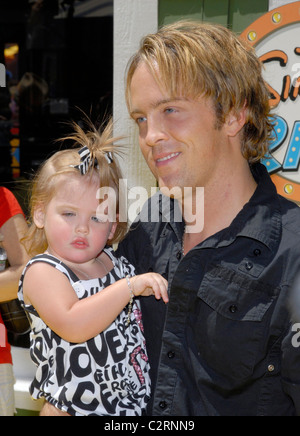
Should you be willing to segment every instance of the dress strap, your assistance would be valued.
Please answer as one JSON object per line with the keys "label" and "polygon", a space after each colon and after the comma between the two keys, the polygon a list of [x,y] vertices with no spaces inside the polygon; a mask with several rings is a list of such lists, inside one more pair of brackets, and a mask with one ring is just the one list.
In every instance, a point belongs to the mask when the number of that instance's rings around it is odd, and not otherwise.
{"label": "dress strap", "polygon": [[56,257],[49,254],[42,254],[36,256],[27,264],[27,268],[35,263],[43,262],[44,263],[48,264],[63,273],[69,280],[71,284],[78,282],[80,280],[74,272],[65,264],[57,258]]}

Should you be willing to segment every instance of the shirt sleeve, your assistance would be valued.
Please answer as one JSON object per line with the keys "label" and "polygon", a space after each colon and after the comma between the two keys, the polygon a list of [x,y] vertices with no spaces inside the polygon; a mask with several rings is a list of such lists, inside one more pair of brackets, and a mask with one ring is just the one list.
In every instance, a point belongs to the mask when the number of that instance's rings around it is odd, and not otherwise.
{"label": "shirt sleeve", "polygon": [[11,191],[3,187],[0,187],[0,228],[11,218],[16,215],[21,214],[24,216],[24,214],[17,200]]}

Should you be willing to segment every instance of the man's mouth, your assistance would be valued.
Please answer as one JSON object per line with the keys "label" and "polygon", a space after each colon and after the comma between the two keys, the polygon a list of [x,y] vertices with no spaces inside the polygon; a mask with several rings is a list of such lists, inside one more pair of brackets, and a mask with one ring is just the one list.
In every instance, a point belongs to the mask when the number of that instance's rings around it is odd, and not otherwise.
{"label": "man's mouth", "polygon": [[160,163],[166,162],[170,160],[178,157],[181,153],[177,152],[179,153],[172,153],[164,157],[157,159],[156,162],[157,163],[159,164]]}

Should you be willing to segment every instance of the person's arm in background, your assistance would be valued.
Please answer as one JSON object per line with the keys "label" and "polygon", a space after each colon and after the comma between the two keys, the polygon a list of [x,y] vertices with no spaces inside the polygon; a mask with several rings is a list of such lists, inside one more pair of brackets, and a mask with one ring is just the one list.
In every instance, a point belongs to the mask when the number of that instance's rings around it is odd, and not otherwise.
{"label": "person's arm in background", "polygon": [[4,271],[0,273],[0,302],[8,301],[17,298],[19,280],[26,264],[29,260],[29,256],[20,241],[24,236],[27,230],[27,224],[25,219],[22,214],[17,214],[6,221],[0,229],[0,245],[6,250],[8,259],[10,266]]}

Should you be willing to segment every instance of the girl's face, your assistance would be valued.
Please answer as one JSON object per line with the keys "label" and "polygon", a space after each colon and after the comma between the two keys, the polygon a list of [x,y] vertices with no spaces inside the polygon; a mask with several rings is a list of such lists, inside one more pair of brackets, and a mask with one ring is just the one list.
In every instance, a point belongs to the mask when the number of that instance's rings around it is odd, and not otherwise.
{"label": "girl's face", "polygon": [[90,179],[87,180],[79,174],[75,175],[63,177],[60,183],[56,194],[46,207],[41,206],[36,209],[34,216],[34,221],[38,228],[43,228],[45,232],[48,243],[48,251],[53,255],[65,261],[80,264],[86,263],[96,258],[101,252],[106,245],[108,240],[112,238],[116,229],[117,224],[109,221],[107,211],[103,211],[97,198],[97,192],[99,188],[99,184],[98,180]]}

